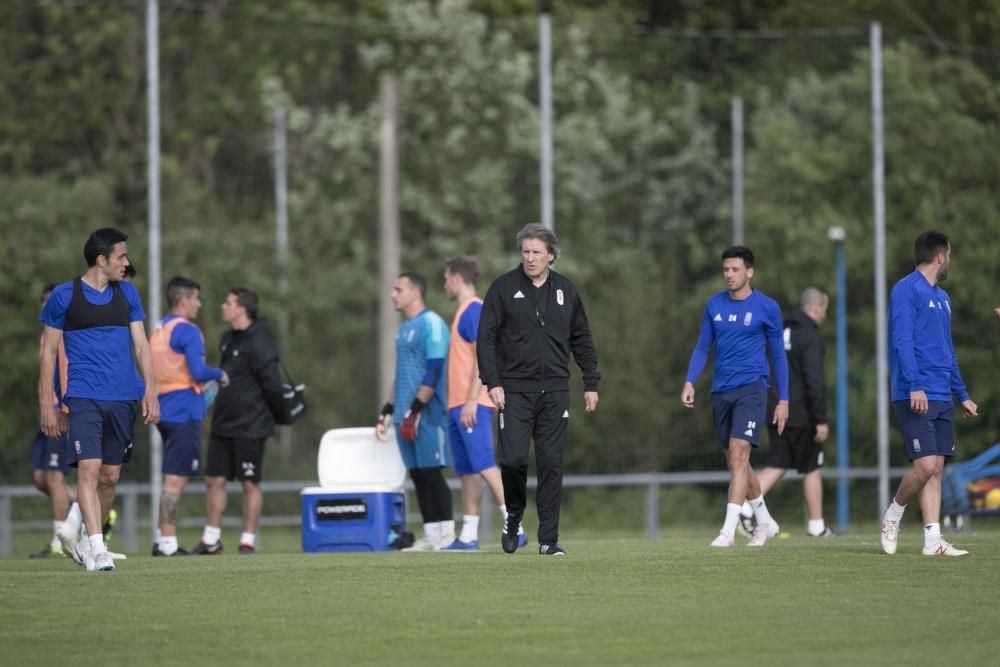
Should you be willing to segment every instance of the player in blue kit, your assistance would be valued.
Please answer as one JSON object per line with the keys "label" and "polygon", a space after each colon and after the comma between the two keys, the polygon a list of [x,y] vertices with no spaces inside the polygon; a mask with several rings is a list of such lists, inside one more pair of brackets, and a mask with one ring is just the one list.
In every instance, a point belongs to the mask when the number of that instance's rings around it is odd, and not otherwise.
{"label": "player in blue kit", "polygon": [[788,413],[788,370],[783,341],[781,311],[776,302],[750,286],[754,271],[754,255],[747,247],[734,246],[722,252],[723,272],[727,290],[712,297],[707,303],[699,338],[691,357],[681,397],[683,406],[694,408],[695,389],[693,385],[714,348],[712,392],[713,415],[721,446],[726,449],[727,465],[731,475],[725,521],[718,537],[710,545],[714,547],[731,547],[742,503],[748,499],[753,509],[758,524],[747,546],[759,547],[778,533],[778,526],[768,512],[758,480],[749,463],[751,447],[758,447],[765,422],[769,368],[765,347],[771,352],[779,398],[773,419],[779,434],[783,432]]}
{"label": "player in blue kit", "polygon": [[[91,234],[83,249],[88,268],[83,276],[55,287],[39,318],[45,324],[38,394],[42,431],[49,437],[58,437],[64,428],[51,407],[55,361],[60,341],[64,339],[69,372],[64,400],[69,409],[69,463],[77,467],[79,504],[89,538],[71,546],[76,558],[90,570],[114,571],[115,565],[103,542],[102,525],[111,508],[122,465],[130,460],[137,400],[141,399],[142,414],[147,425],[159,420],[159,408],[153,362],[143,323],[145,316],[139,294],[133,284],[124,280],[130,263],[126,246],[127,234],[112,228],[102,228]],[[132,354],[138,359],[145,384],[139,379]]]}
{"label": "player in blue kit", "polygon": [[168,281],[166,295],[170,312],[159,324],[150,339],[157,376],[161,417],[157,427],[164,441],[164,453],[162,465],[163,483],[160,499],[158,532],[153,549],[153,556],[183,556],[189,553],[178,546],[177,520],[180,498],[189,479],[200,472],[202,422],[207,411],[201,389],[204,383],[214,380],[224,387],[229,386],[228,376],[220,369],[205,365],[204,335],[193,321],[201,308],[200,285],[191,279],[175,276]]}
{"label": "player in blue kit", "polygon": [[[392,291],[393,306],[406,317],[396,336],[396,365],[393,394],[383,408],[376,424],[376,436],[382,440],[392,418],[402,459],[412,478],[426,533],[407,550],[422,551],[438,551],[455,541],[455,531],[450,490],[440,470],[451,465],[447,439],[446,386],[445,365],[449,343],[448,327],[442,318],[425,307],[426,279],[418,273],[402,273],[397,280]],[[395,410],[394,406],[409,406],[405,409]]]}
{"label": "player in blue kit", "polygon": [[914,466],[903,478],[893,499],[884,514],[881,526],[881,545],[886,554],[896,553],[900,520],[907,504],[914,497],[918,497],[924,524],[924,555],[964,556],[969,552],[957,548],[942,539],[940,529],[941,479],[945,458],[955,454],[953,394],[960,400],[965,417],[977,417],[978,407],[970,398],[960,374],[951,335],[951,304],[947,293],[937,285],[948,277],[951,249],[947,235],[936,231],[925,231],[915,240],[916,269],[893,287],[890,297],[889,354],[891,397],[907,456]]}

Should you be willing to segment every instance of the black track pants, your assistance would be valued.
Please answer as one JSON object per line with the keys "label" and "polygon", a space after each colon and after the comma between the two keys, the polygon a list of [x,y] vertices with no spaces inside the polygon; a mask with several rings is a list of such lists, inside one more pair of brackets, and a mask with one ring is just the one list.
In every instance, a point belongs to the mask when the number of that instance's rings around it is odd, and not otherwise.
{"label": "black track pants", "polygon": [[498,461],[501,471],[507,512],[515,516],[523,516],[526,503],[527,474],[530,439],[534,439],[538,484],[536,495],[537,512],[539,517],[538,540],[541,545],[557,543],[561,501],[562,479],[566,430],[568,422],[568,391],[539,393],[505,393],[505,408],[498,415]]}

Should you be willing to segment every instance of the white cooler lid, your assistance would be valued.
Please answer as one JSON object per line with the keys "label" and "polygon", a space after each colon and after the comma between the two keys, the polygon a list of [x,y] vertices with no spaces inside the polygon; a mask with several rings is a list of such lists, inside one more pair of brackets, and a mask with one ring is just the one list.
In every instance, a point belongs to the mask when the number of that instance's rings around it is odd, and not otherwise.
{"label": "white cooler lid", "polygon": [[382,442],[375,438],[373,426],[356,428],[333,429],[326,432],[321,439],[318,456],[318,476],[321,486],[327,488],[328,492],[346,493],[355,492],[393,492],[402,490],[407,472],[400,455],[393,429],[389,429],[387,442]]}

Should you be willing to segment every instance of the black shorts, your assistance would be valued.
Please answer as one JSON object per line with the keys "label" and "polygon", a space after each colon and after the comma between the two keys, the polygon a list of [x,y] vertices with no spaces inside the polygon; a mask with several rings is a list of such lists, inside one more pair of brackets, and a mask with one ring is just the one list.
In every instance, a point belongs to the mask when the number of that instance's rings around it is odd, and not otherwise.
{"label": "black shorts", "polygon": [[210,438],[207,453],[207,459],[204,471],[205,477],[224,477],[229,480],[249,481],[259,483],[261,479],[263,453],[266,439],[227,438],[213,434]]}
{"label": "black shorts", "polygon": [[770,467],[783,469],[794,468],[799,472],[805,474],[821,468],[823,464],[823,447],[821,443],[815,442],[815,428],[792,428],[786,427],[781,435],[777,435],[777,430],[773,425],[770,429],[770,437],[766,465]]}

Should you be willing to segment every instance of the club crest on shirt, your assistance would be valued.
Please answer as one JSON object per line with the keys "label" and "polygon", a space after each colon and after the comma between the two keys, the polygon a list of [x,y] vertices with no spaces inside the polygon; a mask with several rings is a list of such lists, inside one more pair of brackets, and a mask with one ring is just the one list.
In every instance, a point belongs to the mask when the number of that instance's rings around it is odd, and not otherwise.
{"label": "club crest on shirt", "polygon": [[564,297],[563,290],[559,289],[557,289],[556,294],[556,299],[557,303],[561,306],[564,305]]}
{"label": "club crest on shirt", "polygon": [[752,319],[752,312],[747,312],[745,315],[743,322],[744,326],[750,326]]}

